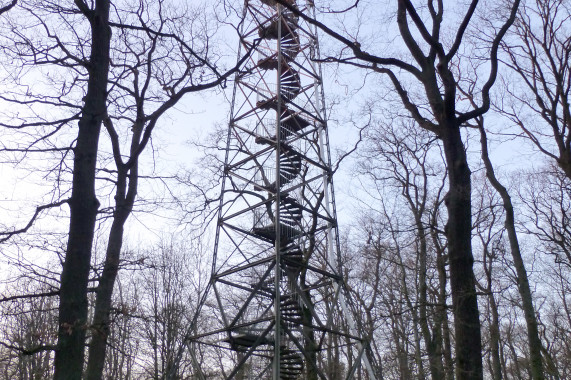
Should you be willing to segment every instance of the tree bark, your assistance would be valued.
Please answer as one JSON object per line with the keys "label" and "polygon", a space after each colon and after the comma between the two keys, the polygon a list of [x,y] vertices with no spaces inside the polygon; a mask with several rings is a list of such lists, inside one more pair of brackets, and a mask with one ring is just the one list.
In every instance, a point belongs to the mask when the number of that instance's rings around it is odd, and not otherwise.
{"label": "tree bark", "polygon": [[70,208],[70,219],[69,238],[61,276],[60,298],[58,328],[58,344],[54,364],[54,380],[81,380],[84,361],[84,350],[87,325],[88,304],[87,293],[93,238],[99,204],[95,192],[95,175],[99,138],[102,121],[106,113],[107,85],[108,81],[110,40],[111,34],[109,26],[109,0],[97,0],[92,11],[82,2],[76,1],[80,10],[89,20],[91,27],[91,50],[89,63],[87,64],[89,75],[87,91],[80,121],[77,142],[74,151],[74,161],[71,198],[69,202]]}
{"label": "tree bark", "polygon": [[483,376],[481,356],[481,337],[479,315],[473,268],[473,258],[471,244],[471,185],[470,172],[459,128],[454,121],[448,121],[442,130],[441,137],[443,142],[449,177],[449,191],[446,196],[445,202],[448,212],[448,218],[446,229],[450,270],[450,282],[453,305],[456,357],[456,377],[460,380],[481,380]]}

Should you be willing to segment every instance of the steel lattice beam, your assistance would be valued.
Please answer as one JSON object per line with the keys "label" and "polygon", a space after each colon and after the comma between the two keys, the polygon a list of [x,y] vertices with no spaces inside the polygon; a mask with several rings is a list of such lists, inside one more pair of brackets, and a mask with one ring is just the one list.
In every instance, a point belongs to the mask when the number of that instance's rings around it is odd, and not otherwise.
{"label": "steel lattice beam", "polygon": [[[306,379],[350,379],[364,360],[365,367],[371,369],[363,353],[366,344],[351,318],[346,302],[339,255],[339,245],[320,67],[318,63],[318,43],[316,31],[290,11],[271,0],[246,0],[241,33],[242,52],[248,52],[249,56],[236,78],[231,117],[229,124],[224,179],[220,205],[211,281],[187,340],[201,379],[214,368],[220,368],[220,378],[289,380]],[[313,13],[313,1],[304,2],[291,0],[290,4],[303,12]],[[336,353],[334,362],[330,357],[332,352]],[[368,371],[369,378],[374,379],[373,373]]]}

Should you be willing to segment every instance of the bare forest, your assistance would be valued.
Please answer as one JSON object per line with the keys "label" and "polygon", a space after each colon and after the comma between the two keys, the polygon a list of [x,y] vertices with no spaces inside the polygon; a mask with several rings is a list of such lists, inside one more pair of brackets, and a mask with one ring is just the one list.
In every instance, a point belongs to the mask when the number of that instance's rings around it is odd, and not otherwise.
{"label": "bare forest", "polygon": [[[0,0],[0,380],[209,379],[279,379],[440,380],[571,380],[571,0],[448,1],[294,0]],[[304,368],[291,375],[287,368],[272,377],[246,361],[246,350],[226,354],[222,348],[232,337],[206,349],[193,343],[225,320],[204,310],[238,308],[252,300],[211,293],[222,210],[228,199],[229,156],[244,153],[230,143],[239,82],[261,68],[275,77],[287,108],[316,85],[322,86],[327,119],[321,125],[331,147],[331,163],[315,177],[334,178],[336,203],[315,190],[315,202],[336,204],[337,220],[328,223],[338,230],[340,280],[350,306],[339,311],[330,300],[336,297],[306,285],[305,270],[326,271],[328,261],[300,250],[299,291],[309,304],[323,302],[329,320],[339,320],[347,348],[355,330],[364,336],[363,365],[348,370],[362,355],[320,344],[316,332],[308,328],[318,316],[309,307],[302,310]],[[278,150],[276,182],[244,191],[257,197],[270,215],[272,191],[280,214],[281,181],[294,183],[291,177],[278,178],[284,161]],[[282,132],[284,109],[262,103],[251,105],[279,115],[268,138],[255,137],[262,150],[295,134]],[[249,36],[247,18],[262,19],[266,11],[268,25],[281,25]],[[260,45],[277,42],[279,60],[259,59]],[[300,163],[295,175],[313,181]],[[294,278],[291,271],[275,269],[275,276]],[[320,208],[304,208],[304,215],[318,215]],[[229,361],[241,368],[233,372],[224,369]],[[314,238],[312,252],[325,244]],[[311,82],[303,82],[304,69]]]}

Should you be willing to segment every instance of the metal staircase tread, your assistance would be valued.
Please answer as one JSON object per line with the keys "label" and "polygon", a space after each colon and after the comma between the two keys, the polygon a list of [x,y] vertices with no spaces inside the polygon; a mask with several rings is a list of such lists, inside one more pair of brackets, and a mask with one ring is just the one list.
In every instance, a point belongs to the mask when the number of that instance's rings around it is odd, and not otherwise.
{"label": "metal staircase tread", "polygon": [[[253,234],[260,236],[267,239],[275,241],[276,235],[275,231],[275,227],[272,223],[272,225],[261,227],[253,227]],[[302,234],[302,232],[286,224],[282,223],[280,227],[281,233],[281,238],[286,239],[293,237],[298,236]]]}

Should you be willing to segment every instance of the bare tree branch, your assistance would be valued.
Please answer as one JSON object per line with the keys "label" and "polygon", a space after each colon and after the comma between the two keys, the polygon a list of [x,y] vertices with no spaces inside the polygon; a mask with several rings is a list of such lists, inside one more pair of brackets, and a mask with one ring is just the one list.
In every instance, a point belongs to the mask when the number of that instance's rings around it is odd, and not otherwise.
{"label": "bare tree branch", "polygon": [[8,11],[12,8],[17,4],[17,0],[13,0],[11,3],[1,8],[0,9],[0,15]]}
{"label": "bare tree branch", "polygon": [[0,244],[8,240],[15,235],[27,232],[33,225],[35,221],[40,215],[43,211],[49,209],[62,206],[63,204],[67,204],[69,201],[69,199],[65,199],[60,201],[40,206],[37,207],[35,212],[25,227],[15,230],[7,232],[0,232]]}

